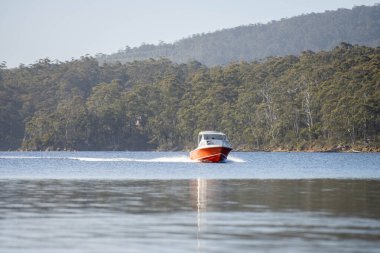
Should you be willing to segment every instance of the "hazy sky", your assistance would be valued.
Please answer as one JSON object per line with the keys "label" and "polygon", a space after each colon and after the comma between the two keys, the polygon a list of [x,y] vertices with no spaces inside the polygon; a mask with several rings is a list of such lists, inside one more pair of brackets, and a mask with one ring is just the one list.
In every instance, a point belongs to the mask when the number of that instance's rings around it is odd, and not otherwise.
{"label": "hazy sky", "polygon": [[380,2],[380,0],[236,0],[138,0],[134,1],[128,0],[0,0],[0,62],[6,61],[8,67],[15,67],[21,63],[30,64],[42,58],[58,59],[62,61],[88,54],[105,53],[109,54],[127,46],[140,46],[143,42],[156,44],[160,41],[172,42],[197,33],[208,32],[248,24],[261,23],[311,12],[320,12],[342,8],[349,8],[360,5],[373,5]]}

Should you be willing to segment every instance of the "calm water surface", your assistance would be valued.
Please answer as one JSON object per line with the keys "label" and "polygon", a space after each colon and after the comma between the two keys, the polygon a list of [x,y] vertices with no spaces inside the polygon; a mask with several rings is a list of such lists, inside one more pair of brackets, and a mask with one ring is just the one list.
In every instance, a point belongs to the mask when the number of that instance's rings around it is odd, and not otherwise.
{"label": "calm water surface", "polygon": [[170,152],[48,152],[44,153],[0,152],[0,252],[380,252],[380,154],[268,153],[233,153],[229,162],[222,164],[203,164],[189,161],[186,153]]}

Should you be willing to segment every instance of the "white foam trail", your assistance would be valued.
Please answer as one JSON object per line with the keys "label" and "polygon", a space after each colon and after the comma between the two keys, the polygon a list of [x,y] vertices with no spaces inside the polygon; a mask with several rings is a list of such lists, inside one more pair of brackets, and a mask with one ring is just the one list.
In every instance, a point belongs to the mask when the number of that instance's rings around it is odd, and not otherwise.
{"label": "white foam trail", "polygon": [[174,162],[180,162],[182,163],[195,162],[192,160],[187,156],[177,156],[175,157],[163,157],[155,158],[147,160],[145,161],[150,162],[169,162],[167,163]]}
{"label": "white foam trail", "polygon": [[90,162],[108,162],[117,161],[121,161],[120,158],[101,158],[85,157],[68,157],[65,159],[76,160]]}
{"label": "white foam trail", "polygon": [[[197,161],[191,159],[185,155],[179,156],[173,156],[159,157],[148,159],[126,158],[119,158],[85,157],[49,157],[39,156],[41,157],[35,156],[0,156],[0,159],[59,159],[65,159],[82,161],[87,162],[138,162],[161,163],[192,163]],[[227,162],[231,162],[242,163],[247,162],[240,158],[232,156],[228,156]]]}
{"label": "white foam trail", "polygon": [[22,156],[0,156],[0,159],[40,159],[44,157],[42,157]]}
{"label": "white foam trail", "polygon": [[91,162],[119,162],[117,161],[124,162],[150,162],[175,163],[179,163],[194,162],[191,160],[186,156],[177,156],[175,157],[161,157],[149,159],[144,159],[124,158],[102,158],[82,157],[69,157],[68,159]]}
{"label": "white foam trail", "polygon": [[238,163],[245,163],[246,161],[240,158],[236,157],[230,155],[229,157],[228,155],[227,161],[230,161]]}
{"label": "white foam trail", "polygon": [[82,161],[89,162],[153,162],[174,163],[180,163],[193,162],[188,156],[182,155],[184,156],[166,157],[160,157],[148,159],[126,158],[121,158],[89,157],[51,157],[45,156],[47,157],[41,156],[0,156],[0,159],[52,159],[63,160],[65,159]]}

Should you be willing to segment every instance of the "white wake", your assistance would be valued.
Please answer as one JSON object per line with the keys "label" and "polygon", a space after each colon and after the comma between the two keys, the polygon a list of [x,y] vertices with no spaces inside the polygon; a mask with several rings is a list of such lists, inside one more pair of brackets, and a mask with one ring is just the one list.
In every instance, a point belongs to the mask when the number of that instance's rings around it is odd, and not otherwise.
{"label": "white wake", "polygon": [[189,157],[185,156],[178,156],[174,157],[160,157],[148,159],[130,158],[102,158],[82,157],[69,157],[68,159],[83,161],[92,162],[150,162],[175,163],[180,163],[193,162]]}
{"label": "white wake", "polygon": [[227,161],[238,163],[245,163],[246,161],[240,158],[233,156],[229,155],[231,156],[228,156]]}
{"label": "white wake", "polygon": [[[198,161],[191,160],[187,155],[183,155],[179,156],[167,156],[152,158],[144,158],[146,159],[138,158],[130,158],[116,157],[112,158],[100,157],[65,157],[43,156],[0,156],[0,159],[45,159],[68,160],[75,160],[87,162],[135,162],[158,163],[192,163]],[[246,160],[233,156],[228,156],[227,162],[243,163]]]}

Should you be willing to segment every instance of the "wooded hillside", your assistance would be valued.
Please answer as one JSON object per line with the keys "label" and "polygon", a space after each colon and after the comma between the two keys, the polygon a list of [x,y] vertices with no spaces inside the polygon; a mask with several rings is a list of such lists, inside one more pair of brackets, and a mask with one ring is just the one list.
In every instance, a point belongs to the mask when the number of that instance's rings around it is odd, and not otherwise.
{"label": "wooded hillside", "polygon": [[208,66],[224,65],[243,60],[248,62],[272,56],[299,55],[302,51],[311,50],[317,52],[323,50],[330,50],[343,41],[354,44],[376,47],[380,46],[380,5],[364,6],[355,7],[351,10],[347,9],[339,9],[335,11],[327,11],[323,13],[314,13],[271,22],[267,24],[257,24],[238,27],[205,34],[198,34],[178,41],[174,43],[162,43],[158,45],[144,44],[139,47],[132,48],[128,47],[114,54],[108,55],[98,55],[99,62],[114,62],[119,61],[123,63],[137,60],[158,59],[162,57],[167,58],[176,63],[186,63],[192,60],[198,61]]}
{"label": "wooded hillside", "polygon": [[299,56],[272,57],[260,62],[241,62],[222,67],[209,68],[197,62],[177,64],[165,59],[141,61],[124,64],[100,65],[96,59],[87,57],[67,62],[52,62],[46,59],[35,64],[14,69],[7,69],[3,65],[0,70],[0,149],[51,150],[181,150],[195,147],[196,134],[201,130],[218,130],[227,133],[235,149],[254,150],[269,150],[282,148],[290,150],[319,149],[348,145],[364,150],[374,150],[380,147],[380,49],[342,43],[330,52],[304,52]]}

